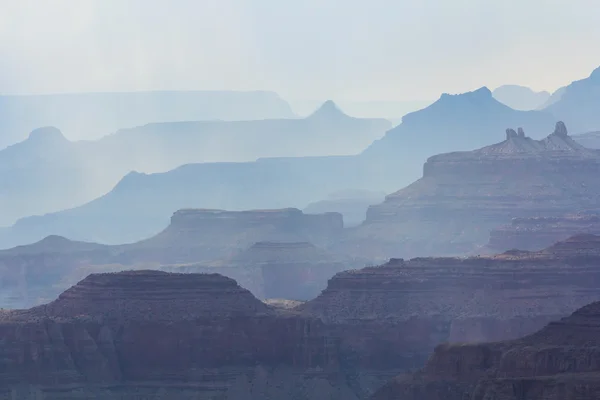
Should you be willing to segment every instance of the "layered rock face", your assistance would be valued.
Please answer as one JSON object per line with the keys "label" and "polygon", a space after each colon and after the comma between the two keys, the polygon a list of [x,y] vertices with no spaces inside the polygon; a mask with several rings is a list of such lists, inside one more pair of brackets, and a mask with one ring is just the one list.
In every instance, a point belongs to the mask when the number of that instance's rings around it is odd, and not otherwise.
{"label": "layered rock face", "polygon": [[538,332],[518,340],[486,344],[448,345],[439,346],[423,370],[412,376],[402,376],[390,382],[376,393],[371,399],[378,400],[398,399],[409,400],[461,400],[465,399],[480,400],[538,400],[563,399],[594,400],[600,398],[600,365],[598,361],[600,354],[600,302],[594,302],[577,310],[570,316],[549,324]]}
{"label": "layered rock face", "polygon": [[551,245],[551,244],[565,239],[576,234],[584,233],[591,234],[600,234],[600,215],[597,213],[579,213],[555,217],[544,217],[514,218],[510,223],[494,229],[490,233],[490,238],[488,244],[480,252],[493,253],[502,252],[511,249],[530,250],[539,250]]}
{"label": "layered rock face", "polygon": [[506,141],[471,152],[448,153],[429,158],[423,169],[423,177],[407,187],[386,197],[384,203],[369,208],[366,221],[349,236],[348,241],[340,247],[379,257],[465,254],[486,243],[491,229],[507,223],[514,217],[561,216],[574,210],[596,209],[600,196],[600,181],[596,178],[600,172],[600,153],[577,144],[568,136],[565,124],[558,122],[554,132],[544,139],[537,141],[526,137],[523,131],[507,130]]}
{"label": "layered rock face", "polygon": [[348,259],[330,253],[307,242],[258,242],[228,259],[207,265],[179,265],[161,266],[162,271],[204,273],[216,272],[234,279],[260,299],[276,299],[280,298],[301,301],[315,298],[327,285],[327,281],[337,273],[345,270],[365,265],[359,260]]}
{"label": "layered rock face", "polygon": [[297,310],[316,316],[339,329],[342,344],[355,348],[365,345],[370,347],[369,351],[358,352],[356,364],[367,365],[377,359],[378,365],[387,359],[390,367],[418,368],[426,361],[434,347],[443,342],[480,342],[518,338],[536,331],[549,322],[566,315],[600,297],[600,273],[598,269],[600,240],[587,236],[579,236],[537,253],[509,253],[492,257],[450,258],[419,258],[406,261],[396,259],[383,266],[343,272],[331,279],[326,290],[317,298],[298,306]]}
{"label": "layered rock face", "polygon": [[300,399],[357,398],[354,390],[348,385],[337,341],[319,320],[290,312],[276,311],[258,300],[232,280],[218,275],[172,274],[154,271],[138,271],[91,275],[47,305],[23,311],[4,312],[0,314],[0,395],[6,398],[31,399],[97,398],[110,399],[133,398],[158,399]]}
{"label": "layered rock face", "polygon": [[170,225],[162,232],[152,238],[124,247],[122,258],[130,257],[139,261],[149,261],[161,263],[178,263],[211,261],[233,256],[236,252],[242,250],[259,241],[303,242],[307,241],[319,246],[326,246],[342,234],[343,226],[342,214],[332,213],[313,215],[292,208],[290,209],[241,211],[232,211],[193,209],[177,211],[172,217]]}

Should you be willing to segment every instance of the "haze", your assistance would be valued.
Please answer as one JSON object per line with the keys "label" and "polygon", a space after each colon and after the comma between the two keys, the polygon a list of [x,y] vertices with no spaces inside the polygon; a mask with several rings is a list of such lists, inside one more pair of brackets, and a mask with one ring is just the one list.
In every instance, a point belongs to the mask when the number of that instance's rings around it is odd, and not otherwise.
{"label": "haze", "polygon": [[0,0],[0,94],[32,94],[66,92],[160,90],[273,90],[291,101],[328,99],[361,101],[370,100],[428,100],[437,98],[441,92],[460,93],[485,85],[492,88],[507,83],[526,85],[536,90],[553,90],[578,78],[582,78],[600,64],[600,26],[592,9],[599,7],[594,0],[541,0],[489,2],[474,0],[428,0],[420,1],[376,0],[368,2],[352,0],[307,0],[301,1],[259,0],[230,0],[172,1],[140,0],[22,1]]}

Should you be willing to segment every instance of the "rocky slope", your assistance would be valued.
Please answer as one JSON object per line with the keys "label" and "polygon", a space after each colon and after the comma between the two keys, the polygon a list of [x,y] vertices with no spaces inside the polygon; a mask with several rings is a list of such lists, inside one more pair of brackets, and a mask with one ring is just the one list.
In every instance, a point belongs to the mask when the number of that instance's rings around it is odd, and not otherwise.
{"label": "rocky slope", "polygon": [[[91,275],[47,305],[21,311],[0,313],[0,395],[21,400],[38,399],[93,398],[116,399],[139,397],[146,399],[268,399],[289,400],[345,398],[350,400],[364,398],[373,388],[356,379],[356,374],[369,372],[348,362],[352,350],[340,348],[339,339],[320,320],[290,311],[276,310],[262,303],[231,279],[215,274],[172,274],[154,271]],[[375,370],[379,383],[383,377]]]}
{"label": "rocky slope", "polygon": [[339,246],[368,255],[384,257],[396,256],[447,255],[467,253],[486,243],[490,230],[510,222],[514,217],[559,216],[578,210],[596,209],[600,196],[600,184],[596,177],[600,171],[600,152],[583,147],[571,139],[564,124],[558,121],[553,133],[541,140],[534,140],[526,136],[523,131],[507,130],[506,141],[469,152],[459,152],[438,155],[430,158],[423,167],[423,177],[407,187],[387,196],[383,203],[369,208],[366,221],[349,234],[348,242]]}
{"label": "rocky slope", "polygon": [[[443,342],[479,342],[512,339],[534,332],[549,322],[566,315],[600,297],[600,272],[598,268],[600,244],[600,237],[578,236],[537,253],[510,253],[488,257],[452,258],[419,258],[406,261],[395,259],[384,265],[339,273],[330,280],[327,287],[320,296],[297,307],[297,310],[316,316],[338,328],[344,344],[372,346],[366,358],[357,360],[358,363],[379,358],[391,360],[403,360],[403,366],[417,368],[426,361],[434,347]],[[377,346],[365,338],[377,335]]]}
{"label": "rocky slope", "polygon": [[540,250],[558,241],[563,240],[573,235],[582,233],[595,234],[600,234],[600,217],[596,212],[580,213],[554,217],[544,217],[514,218],[510,223],[494,229],[490,233],[489,241],[486,246],[475,251],[482,253],[497,253],[513,249],[526,250]]}
{"label": "rocky slope", "polygon": [[597,361],[600,349],[600,302],[594,302],[577,310],[568,317],[552,322],[538,332],[518,340],[486,344],[443,345],[438,347],[424,369],[413,376],[401,376],[386,385],[373,396],[372,400],[462,400],[466,399],[479,400],[534,400],[565,399],[594,400],[600,397],[600,366]]}

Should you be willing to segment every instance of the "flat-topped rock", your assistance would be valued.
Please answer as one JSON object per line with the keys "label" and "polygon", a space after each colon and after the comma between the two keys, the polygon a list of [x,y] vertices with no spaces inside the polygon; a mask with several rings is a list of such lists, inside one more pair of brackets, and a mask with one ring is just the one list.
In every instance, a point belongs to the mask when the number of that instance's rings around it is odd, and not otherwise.
{"label": "flat-topped rock", "polygon": [[600,394],[600,366],[596,360],[600,355],[600,302],[595,302],[578,309],[568,317],[552,322],[538,332],[514,341],[483,344],[443,345],[438,347],[424,369],[411,376],[405,375],[394,379],[378,391],[371,399],[378,400],[399,398],[409,400],[462,400],[466,398],[477,400],[491,399],[504,400],[533,400],[564,399],[595,400]]}
{"label": "flat-topped rock", "polygon": [[[378,344],[376,335],[367,343],[343,343],[336,328],[331,328],[317,318],[289,309],[288,300],[271,302],[275,307],[260,302],[230,279],[217,275],[170,274],[153,271],[130,271],[114,274],[93,274],[49,304],[22,311],[0,312],[0,395],[26,400],[43,399],[134,397],[143,394],[144,398],[255,400],[265,399],[300,400],[335,398],[362,400],[400,370],[383,357],[372,357],[370,350]],[[354,364],[357,354],[364,354],[371,359],[372,363]]]}
{"label": "flat-topped rock", "polygon": [[541,140],[533,140],[513,130],[508,131],[506,141],[469,152],[448,153],[430,157],[423,167],[423,177],[407,187],[387,196],[383,203],[369,207],[366,221],[348,236],[347,242],[339,247],[383,257],[409,257],[427,255],[458,255],[468,253],[485,244],[492,229],[510,222],[512,218],[545,217],[561,216],[569,212],[596,209],[600,196],[600,181],[596,178],[600,172],[600,152],[582,147],[569,137],[563,124],[559,122],[551,135]]}
{"label": "flat-topped rock", "polygon": [[274,210],[228,211],[221,210],[189,209],[177,211],[172,217],[170,225],[158,235],[135,244],[123,247],[124,251],[137,259],[150,259],[161,263],[210,261],[229,257],[257,242],[264,241],[289,242],[311,242],[317,245],[326,245],[334,240],[341,234],[343,227],[343,219],[340,213],[329,213],[312,215],[293,208]]}
{"label": "flat-topped rock", "polygon": [[84,317],[123,320],[187,320],[195,318],[234,315],[253,315],[270,312],[268,308],[248,291],[239,286],[234,280],[218,274],[180,274],[157,271],[141,270],[143,271],[127,271],[116,273],[92,274],[61,294],[57,300],[32,310],[33,314],[41,317],[60,318],[69,318]]}

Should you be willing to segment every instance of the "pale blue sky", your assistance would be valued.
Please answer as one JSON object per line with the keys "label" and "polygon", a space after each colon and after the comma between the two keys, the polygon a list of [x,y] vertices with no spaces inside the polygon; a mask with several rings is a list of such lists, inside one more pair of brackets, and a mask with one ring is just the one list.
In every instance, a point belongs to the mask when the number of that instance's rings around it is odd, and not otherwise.
{"label": "pale blue sky", "polygon": [[437,98],[441,92],[458,93],[486,85],[492,88],[506,83],[527,85],[539,90],[552,90],[573,80],[585,77],[600,64],[600,1],[590,0],[209,0],[0,0],[0,93],[28,93],[186,89],[273,90],[290,99],[405,100]]}

